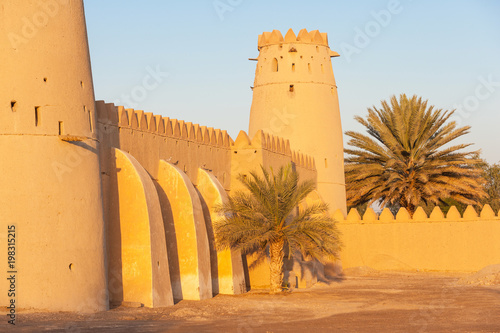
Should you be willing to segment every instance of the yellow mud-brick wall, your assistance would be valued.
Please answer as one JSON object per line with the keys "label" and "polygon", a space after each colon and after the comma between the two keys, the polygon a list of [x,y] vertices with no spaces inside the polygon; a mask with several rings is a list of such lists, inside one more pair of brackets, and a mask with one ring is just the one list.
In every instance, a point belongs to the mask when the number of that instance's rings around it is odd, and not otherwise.
{"label": "yellow mud-brick wall", "polygon": [[429,217],[420,206],[411,218],[405,209],[401,208],[395,217],[387,208],[378,216],[370,207],[361,217],[357,210],[352,209],[346,217],[339,210],[335,214],[335,218],[340,222],[338,225],[341,232],[344,245],[341,255],[341,259],[343,268],[366,266],[379,270],[417,271],[470,272],[477,271],[487,266],[500,263],[500,219],[489,205],[485,205],[479,215],[471,205],[466,210],[462,216],[454,206],[445,214],[436,206]]}
{"label": "yellow mud-brick wall", "polygon": [[108,169],[106,163],[107,158],[104,149],[111,147],[119,148],[135,157],[155,180],[157,176],[159,161],[163,160],[176,166],[187,174],[193,184],[197,186],[198,168],[204,169],[214,174],[225,190],[230,190],[230,160],[231,144],[232,140],[226,131],[207,127],[180,120],[163,117],[139,110],[128,109],[99,101],[96,103],[98,119],[98,134],[103,147],[103,154],[101,154],[101,166],[105,175]]}
{"label": "yellow mud-brick wall", "polygon": [[264,132],[260,129],[251,140],[245,131],[240,131],[239,135],[231,146],[231,192],[243,189],[241,182],[237,179],[239,174],[247,175],[254,170],[259,174],[262,166],[268,170],[271,168],[276,172],[280,167],[292,163],[292,167],[299,173],[300,181],[311,179],[316,182],[317,176],[314,159],[311,157],[291,150],[289,140],[284,139]]}

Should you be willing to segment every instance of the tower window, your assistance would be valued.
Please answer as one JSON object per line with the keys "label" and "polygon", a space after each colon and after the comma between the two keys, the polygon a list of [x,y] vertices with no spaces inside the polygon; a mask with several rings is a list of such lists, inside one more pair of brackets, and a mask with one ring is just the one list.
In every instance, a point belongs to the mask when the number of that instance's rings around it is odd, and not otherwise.
{"label": "tower window", "polygon": [[89,122],[90,131],[93,133],[93,125],[92,118],[92,114],[90,110],[88,110]]}
{"label": "tower window", "polygon": [[325,65],[321,64],[321,72],[324,73],[324,66]]}
{"label": "tower window", "polygon": [[39,106],[35,106],[35,126],[39,126],[41,122],[41,111]]}
{"label": "tower window", "polygon": [[59,135],[63,135],[64,133],[64,125],[62,121],[59,121]]}
{"label": "tower window", "polygon": [[12,112],[16,112],[17,108],[16,106],[17,102],[15,101],[11,101],[11,110]]}
{"label": "tower window", "polygon": [[272,71],[274,72],[278,72],[278,61],[275,57],[272,62]]}
{"label": "tower window", "polygon": [[294,92],[294,85],[290,85],[289,87],[289,91],[292,92]]}
{"label": "tower window", "polygon": [[319,46],[316,46],[316,50],[319,54]]}
{"label": "tower window", "polygon": [[292,63],[292,72],[295,72],[295,63]]}

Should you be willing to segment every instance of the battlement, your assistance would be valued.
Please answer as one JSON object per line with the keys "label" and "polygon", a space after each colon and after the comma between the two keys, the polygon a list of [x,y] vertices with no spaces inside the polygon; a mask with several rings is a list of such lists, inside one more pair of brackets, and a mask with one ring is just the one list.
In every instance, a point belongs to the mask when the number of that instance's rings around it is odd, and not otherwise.
{"label": "battlement", "polygon": [[112,103],[106,103],[103,101],[97,101],[96,105],[98,122],[106,125],[115,126],[124,129],[128,129],[152,133],[163,136],[202,143],[206,145],[219,146],[228,148],[232,145],[232,140],[226,130],[215,129],[211,127],[203,126],[184,121],[147,113],[141,110],[126,109],[122,106],[116,106]]}
{"label": "battlement", "polygon": [[372,222],[376,223],[411,222],[452,222],[482,220],[500,220],[500,216],[499,218],[492,209],[490,205],[486,204],[483,207],[479,215],[471,205],[467,207],[462,216],[456,207],[453,205],[445,215],[439,207],[435,207],[429,216],[425,212],[422,207],[418,207],[412,217],[405,208],[400,208],[395,217],[387,207],[378,216],[370,206],[363,215],[362,218],[357,209],[352,208],[346,217],[345,217],[339,209],[334,213],[334,217],[337,221],[351,223],[351,222],[366,223]]}
{"label": "battlement", "polygon": [[290,142],[286,139],[266,133],[260,129],[251,140],[245,131],[241,131],[232,145],[233,149],[262,149],[274,153],[284,155],[289,157],[293,163],[300,167],[311,170],[316,170],[314,158],[308,155],[290,149]]}
{"label": "battlement", "polygon": [[483,206],[479,214],[472,206],[468,206],[462,215],[453,205],[445,215],[439,207],[434,208],[428,216],[422,207],[418,207],[412,218],[406,209],[401,208],[395,216],[386,208],[378,216],[372,208],[368,208],[362,217],[356,209],[352,209],[345,217],[340,210],[334,213],[334,218],[339,221],[338,225],[345,246],[342,251],[341,258],[343,268],[366,266],[377,270],[470,272],[477,271],[487,266],[498,263],[498,255],[500,248],[498,241],[498,235],[500,231],[500,219],[488,204]]}
{"label": "battlement", "polygon": [[263,32],[258,38],[258,50],[260,51],[262,47],[271,45],[287,43],[294,43],[311,44],[320,45],[328,47],[328,38],[327,33],[322,33],[316,30],[309,32],[305,29],[300,30],[298,35],[295,34],[292,29],[289,29],[284,38],[279,30],[274,30],[271,32]]}

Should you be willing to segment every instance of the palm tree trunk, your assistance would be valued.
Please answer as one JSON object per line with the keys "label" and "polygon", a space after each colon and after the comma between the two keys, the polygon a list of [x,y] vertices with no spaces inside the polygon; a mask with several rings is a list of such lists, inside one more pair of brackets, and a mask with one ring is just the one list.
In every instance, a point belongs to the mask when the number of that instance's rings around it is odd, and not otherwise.
{"label": "palm tree trunk", "polygon": [[270,294],[280,293],[283,281],[283,266],[284,252],[283,248],[284,244],[284,240],[281,239],[270,243]]}

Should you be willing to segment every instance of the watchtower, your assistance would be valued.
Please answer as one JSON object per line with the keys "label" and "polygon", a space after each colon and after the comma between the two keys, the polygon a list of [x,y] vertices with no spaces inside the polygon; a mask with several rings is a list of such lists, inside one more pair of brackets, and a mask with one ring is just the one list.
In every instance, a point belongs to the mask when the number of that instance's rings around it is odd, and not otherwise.
{"label": "watchtower", "polygon": [[249,134],[250,138],[260,129],[289,140],[294,149],[314,157],[318,175],[318,190],[323,200],[329,204],[331,211],[341,209],[346,215],[346,207],[342,131],[337,89],[330,58],[339,56],[339,54],[330,50],[326,33],[321,33],[317,30],[309,32],[305,29],[301,30],[297,37],[291,28],[284,37],[276,30],[259,35],[258,44],[259,55],[257,61],[250,118]]}
{"label": "watchtower", "polygon": [[[54,311],[77,311],[90,312],[108,309],[103,212],[97,137],[95,129],[95,103],[83,4],[83,0],[24,0],[20,1],[4,1],[0,7],[0,62],[2,69],[0,89],[0,235],[4,248],[8,226],[16,226],[15,264],[9,268],[4,257],[0,265],[2,272],[14,271],[17,276],[16,306],[20,309],[31,309]],[[9,304],[6,291],[0,298],[2,307]],[[0,283],[0,289],[8,291],[4,277]]]}

